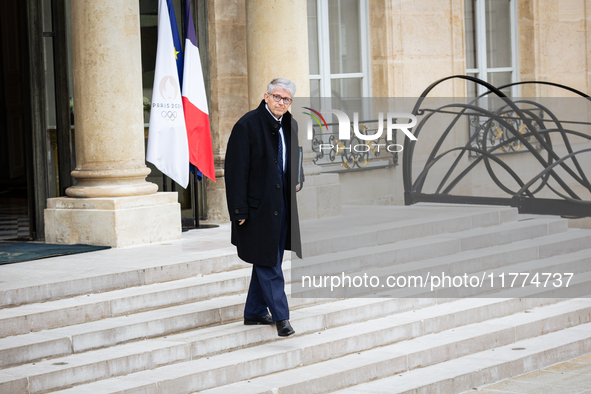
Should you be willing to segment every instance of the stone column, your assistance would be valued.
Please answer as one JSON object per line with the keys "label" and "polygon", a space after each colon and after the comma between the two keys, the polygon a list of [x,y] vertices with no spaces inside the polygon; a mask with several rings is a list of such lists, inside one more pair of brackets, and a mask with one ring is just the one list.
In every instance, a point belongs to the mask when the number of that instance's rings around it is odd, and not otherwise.
{"label": "stone column", "polygon": [[150,171],[145,164],[141,54],[141,45],[139,31],[139,13],[137,0],[120,0],[113,2],[86,0],[76,0],[71,5],[72,64],[73,68],[75,115],[76,168],[72,173],[78,184],[67,189],[67,195],[73,197],[113,197],[151,194],[157,192],[157,185],[145,181]]}
{"label": "stone column", "polygon": [[157,193],[158,185],[145,181],[150,170],[145,164],[139,4],[137,0],[98,1],[94,0],[76,0],[71,3],[71,24],[75,119],[76,167],[72,174],[78,183],[66,190],[67,197],[49,199],[46,213],[46,241],[58,243],[82,243],[115,246],[125,246],[180,238],[180,207],[175,193]]}
{"label": "stone column", "polygon": [[250,109],[256,108],[262,99],[268,83],[275,77],[282,77],[292,80],[296,84],[297,90],[296,95],[300,97],[309,97],[309,70],[307,28],[307,0],[258,0],[246,2],[248,73],[249,95]]}
{"label": "stone column", "polygon": [[[248,83],[247,66],[245,0],[207,0],[207,15],[208,43],[210,82],[210,119],[217,183],[206,178],[206,193],[207,215],[208,221],[223,222],[230,220],[227,210],[224,174],[224,163],[226,147],[233,126],[238,119],[249,110],[248,99]],[[205,24],[202,18],[200,23]]]}
{"label": "stone column", "polygon": [[[309,96],[309,67],[307,25],[307,0],[259,0],[246,2],[246,26],[249,102],[250,109],[256,108],[262,99],[268,84],[273,78],[282,77],[294,81],[297,90],[295,97],[305,98]],[[299,121],[299,143],[304,149],[304,168],[306,176],[305,186],[297,196],[301,220],[340,215],[341,209],[340,187],[338,174],[320,174],[319,168],[311,163],[313,155],[310,143],[306,137],[306,122]],[[300,117],[293,111],[300,111],[293,106],[290,110],[295,117]]]}

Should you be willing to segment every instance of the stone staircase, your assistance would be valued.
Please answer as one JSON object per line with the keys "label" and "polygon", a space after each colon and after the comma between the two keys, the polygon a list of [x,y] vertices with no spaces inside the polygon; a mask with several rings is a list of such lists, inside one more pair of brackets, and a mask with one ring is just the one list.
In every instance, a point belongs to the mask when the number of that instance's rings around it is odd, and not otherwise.
{"label": "stone staircase", "polygon": [[[63,263],[63,277],[0,290],[0,394],[41,393],[237,393],[456,393],[591,352],[591,230],[568,229],[566,220],[552,217],[520,216],[513,208],[434,205],[417,205],[409,207],[344,207],[342,217],[302,223],[302,234],[307,258],[283,264],[287,282],[309,269],[327,274],[344,271],[353,275],[368,270],[380,278],[442,272],[451,275],[497,275],[503,272],[576,272],[569,284],[568,297],[551,286],[513,286],[500,290],[486,286],[432,291],[429,287],[382,289],[344,289],[327,297],[327,289],[303,289],[298,280],[287,287],[295,336],[279,339],[273,326],[243,326],[241,318],[251,268],[237,259],[230,245],[228,226],[222,227],[208,241],[96,252],[121,262],[104,268],[86,262],[85,254],[50,260]],[[43,264],[33,265],[43,276]],[[78,266],[75,276],[66,274]]]}

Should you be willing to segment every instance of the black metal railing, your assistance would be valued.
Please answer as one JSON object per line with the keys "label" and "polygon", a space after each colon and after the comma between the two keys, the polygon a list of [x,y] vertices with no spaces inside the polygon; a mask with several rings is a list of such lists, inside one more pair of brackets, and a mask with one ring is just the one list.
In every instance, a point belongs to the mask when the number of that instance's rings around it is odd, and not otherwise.
{"label": "black metal railing", "polygon": [[[591,192],[591,186],[580,159],[591,151],[588,144],[591,140],[591,122],[560,119],[547,104],[532,98],[510,99],[501,90],[515,85],[536,84],[548,85],[574,93],[588,105],[589,96],[575,89],[554,83],[529,81],[505,85],[497,88],[475,77],[456,75],[439,80],[426,89],[416,103],[412,113],[420,119],[413,132],[418,141],[404,139],[403,174],[406,205],[422,202],[509,205],[518,208],[521,213],[549,214],[576,217],[591,216],[591,198],[581,198]],[[443,82],[455,78],[465,79],[486,87],[488,91],[478,97],[465,102],[453,102],[429,108],[427,97],[432,89]],[[484,165],[489,178],[502,193],[494,193],[490,196],[465,195],[458,190],[462,181],[467,180],[478,165]],[[417,145],[422,143],[421,132],[434,124],[434,116],[443,114],[451,119],[447,124],[435,123],[434,145],[426,159],[421,158],[422,168],[417,176],[413,178],[413,166],[420,162],[414,158]],[[467,141],[461,146],[455,143],[456,133],[452,132],[467,125],[469,131]],[[574,151],[572,140],[582,141],[585,148]],[[505,155],[513,152],[525,152],[528,156]],[[478,182],[481,186],[487,181],[481,177]],[[585,130],[579,131],[573,129],[573,124]],[[556,141],[561,141],[559,149],[554,147]],[[428,180],[430,191],[424,191]],[[532,168],[540,169],[531,176]],[[527,160],[533,160],[534,166],[527,164]],[[528,171],[523,171],[528,166]]]}

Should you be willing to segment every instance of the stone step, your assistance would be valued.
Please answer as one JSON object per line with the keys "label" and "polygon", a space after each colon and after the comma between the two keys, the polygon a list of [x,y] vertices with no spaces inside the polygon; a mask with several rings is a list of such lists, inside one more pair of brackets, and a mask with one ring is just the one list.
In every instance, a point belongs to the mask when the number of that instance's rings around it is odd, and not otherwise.
{"label": "stone step", "polygon": [[[0,292],[0,308],[45,302],[65,298],[106,292],[121,289],[189,278],[249,267],[236,256],[235,247],[229,244],[229,225],[223,225],[218,228],[207,230],[207,236],[197,233],[185,235],[183,240],[143,246],[149,257],[137,260],[135,248],[112,249],[81,255],[59,256],[59,264],[52,264],[53,258],[28,262],[24,265],[3,266],[3,272],[6,276],[21,277],[32,271],[36,272],[42,280],[33,285],[25,284],[12,286],[7,283]],[[389,213],[382,216],[382,222],[374,226],[370,223],[359,231],[363,238],[353,242],[341,242],[342,230],[348,223],[348,217],[328,219],[327,223],[302,222],[302,234],[312,239],[304,247],[312,254],[321,252],[319,245],[326,244],[333,248],[347,248],[373,245],[376,241],[380,243],[390,242],[394,239],[407,239],[421,237],[423,233],[433,235],[481,226],[487,226],[517,220],[517,210],[513,208],[493,207],[454,207],[436,204],[432,206],[407,207],[403,210],[385,206],[380,212]],[[369,215],[375,220],[375,212],[349,207],[344,211],[354,217]],[[423,211],[432,212],[428,217],[418,218]]]}
{"label": "stone step", "polygon": [[[153,338],[199,328],[222,324],[242,319],[246,293],[236,295],[217,297],[212,299],[189,304],[185,304],[151,311],[105,319],[26,334],[8,337],[0,339],[0,362],[3,366],[29,362],[43,358],[49,358],[67,354],[86,352],[90,350],[148,338]],[[318,300],[309,299],[305,300],[292,300],[290,305],[293,310],[304,305],[312,305]]]}
{"label": "stone step", "polygon": [[506,223],[518,220],[519,216],[515,208],[502,207],[485,207],[463,206],[461,211],[457,210],[458,206],[453,207],[442,204],[422,205],[418,204],[413,206],[411,210],[401,210],[396,207],[380,207],[381,214],[377,217],[372,207],[354,206],[344,206],[343,216],[315,221],[303,222],[301,225],[302,241],[305,245],[304,251],[305,257],[315,256],[325,254],[390,243],[394,240],[399,241],[414,239],[445,233],[451,233]]}
{"label": "stone step", "polygon": [[[567,223],[564,219],[549,217],[542,217],[534,219],[507,223],[501,225],[470,229],[451,233],[445,233],[406,240],[402,240],[395,238],[390,238],[389,242],[378,245],[362,246],[352,249],[323,254],[302,259],[297,265],[304,267],[322,264],[329,261],[337,261],[339,266],[346,266],[348,270],[354,269],[356,265],[364,263],[359,258],[366,255],[368,251],[382,252],[391,254],[384,264],[392,265],[393,259],[391,255],[395,253],[396,258],[395,262],[401,262],[438,257],[459,252],[507,244],[518,241],[567,232]],[[380,263],[372,263],[373,267]],[[347,266],[349,260],[353,262]]]}
{"label": "stone step", "polygon": [[[47,392],[64,389],[69,392],[100,392],[102,384],[133,381],[127,392],[174,392],[179,383],[211,379],[219,374],[234,377],[237,363],[219,361],[237,355],[257,379],[267,370],[290,372],[281,368],[300,356],[307,342],[305,366],[322,365],[331,359],[369,351],[377,346],[390,346],[405,340],[417,340],[445,330],[459,330],[463,326],[537,307],[549,308],[555,302],[562,306],[544,319],[523,323],[522,332],[547,332],[590,320],[586,305],[566,304],[553,289],[509,289],[495,296],[509,299],[451,300],[449,294],[421,289],[393,289],[377,295],[400,298],[310,300],[291,296],[292,322],[299,335],[278,341],[274,327],[246,327],[241,324],[242,310],[251,266],[225,259],[229,250],[215,250],[221,262],[205,276],[197,264],[176,261],[147,268],[148,285],[94,294],[0,310],[0,332],[22,328],[24,334],[0,338],[0,392],[20,392],[25,381],[28,392]],[[392,224],[385,214],[382,224],[369,220],[361,235],[362,242],[347,242],[347,253],[336,252],[307,259],[330,269],[341,265],[347,257],[352,261],[367,256],[380,264],[377,269],[404,274],[445,266],[446,272],[471,272],[479,269],[532,271],[537,268],[578,269],[583,272],[589,264],[588,248],[591,243],[591,234],[583,231],[567,231],[566,221],[552,217],[536,218],[517,216],[514,209],[495,209],[489,211],[475,210],[469,214],[436,214],[426,220],[414,220],[412,211]],[[339,251],[345,229],[337,231],[318,228],[312,242]],[[576,275],[570,296],[582,295],[591,285],[591,273]],[[214,359],[213,369],[202,368],[188,373],[187,363],[209,364]],[[285,262],[286,280],[290,280],[297,263]],[[485,332],[473,343],[480,344],[498,334]],[[280,346],[305,339],[298,349],[286,350]],[[249,350],[263,352],[262,357],[248,360]],[[170,368],[171,378],[164,378],[166,368]],[[477,292],[490,292],[491,288],[478,288]],[[200,255],[201,262],[215,257]],[[183,277],[190,271],[196,272],[195,277]],[[178,374],[174,366],[185,371]],[[420,239],[422,233],[432,234]]]}
{"label": "stone step", "polygon": [[[238,294],[170,308],[114,318],[0,339],[0,367],[15,365],[45,358],[49,358],[86,351],[100,347],[111,346],[124,342],[170,334],[175,332],[228,322],[241,318],[245,294]],[[483,249],[455,254],[443,262],[443,268],[448,272],[460,272],[454,265],[466,268],[470,260],[477,263],[470,266],[488,269],[497,267],[501,264],[515,264],[506,268],[512,272],[526,272],[534,268],[568,272],[585,270],[591,258],[587,250],[572,253],[542,260],[536,260],[541,248],[551,246],[551,241],[547,236],[536,240],[521,241],[504,247]],[[427,269],[437,270],[441,262],[437,259],[431,259],[432,268],[419,262],[411,263],[398,266],[399,270],[383,274],[422,275]],[[400,305],[374,306],[369,316],[381,316],[416,306],[401,302]],[[332,305],[326,310],[335,316],[342,314],[341,324],[346,324],[350,308],[359,300],[345,300],[342,307]],[[390,294],[389,297],[423,297],[422,305],[426,305],[429,298],[436,299],[436,294],[426,288],[411,294],[406,290],[399,291],[399,294]],[[320,300],[295,298],[291,296],[290,303],[292,310],[312,304]],[[577,245],[589,245],[591,238],[584,238]],[[224,277],[236,275],[238,271],[219,275]],[[567,241],[566,232],[551,237],[561,237]],[[375,303],[387,304],[389,300],[377,299]],[[585,232],[575,231],[571,233],[581,237]],[[362,307],[367,308],[367,301],[362,300]],[[33,321],[32,317],[26,317],[25,321]],[[356,311],[361,316],[366,316],[362,311]],[[550,248],[552,255],[557,248]],[[328,302],[330,298],[321,301]],[[529,252],[518,253],[524,250]]]}
{"label": "stone step", "polygon": [[[42,303],[24,305],[16,308],[7,308],[0,310],[0,338],[44,330],[116,317],[174,305],[180,305],[246,291],[249,283],[250,267],[231,271],[161,283],[96,294],[92,294]],[[442,234],[409,241],[374,247],[366,247],[351,251],[331,254],[303,260],[297,262],[297,267],[302,269],[313,264],[316,272],[320,266],[322,272],[335,268],[352,270],[367,262],[373,266],[391,265],[393,253],[397,256],[395,263],[420,260],[426,257],[456,254],[465,249],[474,249],[462,245],[464,237],[471,239],[474,243],[484,247],[495,241],[498,247],[503,241],[518,240],[527,235],[534,236],[543,236],[563,230],[565,220],[544,218],[532,221],[508,223],[504,225],[458,232],[453,234]],[[286,281],[291,281],[290,265],[286,264]],[[584,241],[579,240],[579,245],[585,245]],[[294,289],[294,293],[298,294],[298,289]],[[572,235],[577,239],[577,232]]]}
{"label": "stone step", "polygon": [[[14,277],[24,276],[31,271],[36,272],[40,278],[44,278],[43,283],[28,285],[0,290],[0,308],[4,308],[49,301],[90,294],[95,294],[137,286],[141,286],[244,268],[249,266],[238,258],[234,247],[228,247],[207,251],[182,254],[175,252],[181,241],[172,241],[168,243],[143,246],[149,250],[150,260],[134,258],[134,248],[112,249],[78,255],[72,255],[56,257],[59,261],[59,268],[52,267],[52,258],[27,262],[23,266],[3,266],[3,272],[16,271],[11,273]],[[109,261],[108,265],[104,263],[107,256]],[[26,270],[23,274],[18,270]],[[0,315],[4,310],[0,309]]]}
{"label": "stone step", "polygon": [[[395,376],[376,380],[333,392],[335,394],[415,394],[472,392],[477,387],[544,368],[548,366],[568,360],[591,351],[591,324],[587,323],[558,332],[524,340],[511,344],[469,355],[431,366],[419,370],[405,371]],[[556,387],[557,392],[563,392],[564,388]],[[243,394],[247,394],[251,391],[242,391]]]}
{"label": "stone step", "polygon": [[221,296],[243,293],[248,287],[251,267],[203,276],[199,275],[189,278],[166,282],[134,287],[102,293],[91,294],[41,303],[28,304],[17,307],[0,310],[0,336],[16,335],[94,321],[179,305],[210,299]]}
{"label": "stone step", "polygon": [[[411,296],[412,287],[420,286],[432,292],[425,296],[437,298],[486,297],[492,292],[500,290],[504,287],[519,287],[525,280],[528,285],[533,281],[545,281],[557,273],[563,274],[565,282],[572,276],[588,271],[591,267],[591,250],[586,247],[591,238],[589,234],[579,237],[576,249],[571,244],[567,251],[576,250],[563,255],[553,255],[538,259],[539,251],[538,247],[556,252],[556,249],[548,248],[549,237],[540,238],[537,245],[530,241],[515,243],[503,248],[490,248],[486,250],[471,251],[441,258],[413,262],[392,266],[337,275],[336,286],[345,281],[347,285],[330,290],[331,280],[326,281],[326,287],[320,280],[304,278],[300,283],[291,282],[291,298],[317,297],[346,298],[373,296],[384,291],[385,284],[392,280],[393,288],[398,289],[396,297],[406,297]],[[350,278],[370,278],[369,283],[377,277],[378,287],[351,286],[342,276]],[[450,287],[449,282],[459,278],[466,284],[459,287]],[[396,282],[391,279],[403,277],[402,285],[407,284],[406,290],[396,287]],[[556,295],[563,298],[568,294],[565,287]],[[473,279],[477,279],[474,285],[471,285]],[[450,279],[439,279],[443,277]]]}
{"label": "stone step", "polygon": [[[122,393],[126,392],[183,393],[203,392],[208,393],[322,393],[407,370],[413,370],[485,350],[513,343],[535,335],[545,334],[564,327],[565,322],[575,325],[588,322],[591,317],[591,300],[570,300],[562,303],[488,321],[460,326],[427,335],[422,332],[426,325],[410,312],[385,318],[285,339],[274,343],[162,367],[121,377],[78,386],[59,393]],[[44,392],[42,382],[30,377],[29,384],[30,392]],[[425,311],[424,318],[437,309],[433,307]],[[441,314],[438,319],[446,322],[446,314]],[[448,309],[451,320],[455,315]]]}
{"label": "stone step", "polygon": [[[556,301],[543,297],[549,290],[530,287],[526,295],[530,298],[466,299],[404,312],[378,319],[371,315],[355,313],[342,314],[344,305],[332,309],[330,304],[300,310],[293,313],[292,320],[300,335],[313,333],[304,340],[309,353],[303,365],[310,364],[364,350],[463,326],[519,312]],[[277,338],[274,327],[245,327],[235,323],[226,326],[186,333],[148,341],[138,342],[42,362],[4,369],[0,373],[12,377],[3,381],[0,375],[0,389],[14,385],[17,380],[27,377],[32,392],[41,392],[153,368],[164,365],[213,356],[214,354],[244,347],[251,347]],[[522,317],[527,325],[513,331],[517,338],[527,337],[530,333],[550,332],[571,325],[589,321],[591,317],[591,299],[576,299],[538,309],[536,316]],[[591,282],[591,272],[584,277],[576,278],[575,283],[587,291]],[[358,308],[350,307],[344,311],[353,311]],[[326,334],[321,337],[313,335],[316,333]],[[355,324],[349,323],[356,320],[362,322]],[[515,316],[509,318],[516,322]]]}
{"label": "stone step", "polygon": [[[356,294],[329,293],[324,289],[313,291],[302,287],[302,280],[313,276],[317,278],[347,273],[381,271],[387,273],[389,269],[393,274],[400,271],[415,272],[422,270],[424,272],[437,268],[452,272],[471,272],[482,267],[496,267],[527,259],[543,258],[588,248],[591,244],[591,231],[583,230],[573,230],[563,231],[563,222],[552,219],[540,219],[524,222],[518,222],[450,234],[445,234],[407,241],[306,258],[302,260],[294,259],[291,265],[292,296],[296,298],[303,297],[344,297]],[[464,241],[464,237],[471,239],[481,249],[477,249]],[[459,265],[461,257],[464,261]]]}

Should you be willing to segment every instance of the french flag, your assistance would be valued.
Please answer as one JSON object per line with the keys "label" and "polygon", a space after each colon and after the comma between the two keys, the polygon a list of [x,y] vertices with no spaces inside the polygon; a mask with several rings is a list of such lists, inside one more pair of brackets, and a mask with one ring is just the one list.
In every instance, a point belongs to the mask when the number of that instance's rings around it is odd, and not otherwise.
{"label": "french flag", "polygon": [[189,146],[189,161],[203,174],[215,182],[215,174],[208,108],[201,64],[192,15],[189,0],[185,0],[185,35],[184,66],[182,82],[182,99]]}
{"label": "french flag", "polygon": [[153,163],[161,172],[186,189],[189,183],[189,156],[187,135],[183,110],[184,97],[181,97],[180,71],[178,67],[183,64],[178,59],[182,55],[174,11],[171,0],[159,0],[158,21],[158,35],[156,60],[152,99],[152,108],[150,114],[148,145],[146,155],[146,161]]}

